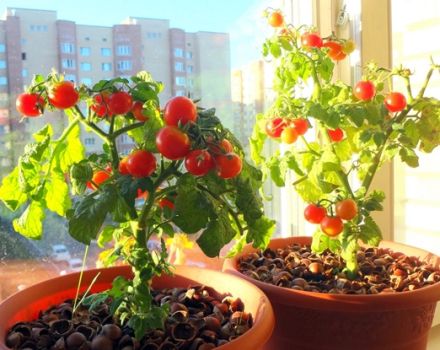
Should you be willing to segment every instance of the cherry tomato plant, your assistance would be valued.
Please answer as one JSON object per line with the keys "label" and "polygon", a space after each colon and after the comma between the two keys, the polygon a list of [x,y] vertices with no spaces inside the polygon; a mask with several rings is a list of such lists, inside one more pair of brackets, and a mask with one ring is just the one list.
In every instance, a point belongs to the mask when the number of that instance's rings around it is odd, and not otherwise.
{"label": "cherry tomato plant", "polygon": [[[46,77],[37,75],[25,93],[17,100],[17,109],[25,117],[44,118],[44,110],[64,110],[67,126],[59,137],[55,137],[50,123],[34,134],[32,142],[26,147],[15,168],[4,178],[0,187],[0,198],[10,210],[22,212],[13,222],[14,230],[29,238],[38,239],[43,235],[43,221],[48,210],[67,218],[69,235],[86,245],[97,239],[99,246],[108,248],[102,253],[104,266],[110,265],[121,259],[131,265],[134,275],[133,281],[117,278],[111,290],[88,297],[85,301],[93,306],[101,301],[112,299],[111,309],[121,324],[132,327],[137,338],[141,338],[147,330],[162,326],[169,306],[155,306],[149,287],[154,276],[170,272],[164,240],[177,229],[193,237],[205,254],[211,257],[218,256],[221,248],[236,239],[232,252],[236,252],[246,243],[252,242],[256,247],[264,248],[267,244],[274,227],[274,222],[265,217],[259,192],[262,182],[262,172],[245,161],[242,147],[232,133],[222,125],[214,109],[203,109],[188,98],[176,97],[166,102],[164,111],[160,110],[159,94],[163,87],[146,72],[141,72],[129,79],[121,78],[100,81],[91,88],[84,85],[78,86],[64,80],[62,75],[52,73]],[[104,141],[102,152],[86,155],[80,136],[80,125]],[[120,136],[131,137],[134,145],[130,154],[120,154],[117,141]],[[149,251],[146,243],[154,235],[161,239],[162,247],[161,251]]]}
{"label": "cherry tomato plant", "polygon": [[[397,156],[410,167],[418,166],[418,151],[430,152],[440,144],[440,100],[425,96],[425,91],[433,74],[439,71],[439,65],[432,63],[428,70],[425,81],[420,91],[414,91],[411,85],[411,72],[401,67],[389,69],[370,63],[363,67],[363,78],[352,87],[332,77],[336,65],[354,50],[354,42],[332,36],[324,37],[314,28],[303,26],[296,28],[286,22],[282,27],[274,30],[274,34],[263,43],[263,56],[274,61],[275,70],[273,84],[276,96],[273,103],[264,114],[258,115],[251,141],[251,154],[254,161],[262,170],[265,177],[270,177],[277,186],[286,186],[287,172],[293,172],[296,178],[293,183],[294,188],[307,204],[304,214],[306,220],[316,225],[312,248],[316,252],[322,252],[327,249],[340,253],[346,262],[347,277],[354,277],[358,270],[356,253],[361,243],[377,246],[381,239],[381,233],[371,214],[377,210],[382,210],[383,191],[371,189],[372,181],[381,165]],[[266,142],[282,143],[283,147],[268,156],[264,146]],[[404,91],[394,91],[389,83],[394,79],[403,81]],[[361,185],[355,185],[349,180],[354,174]]]}

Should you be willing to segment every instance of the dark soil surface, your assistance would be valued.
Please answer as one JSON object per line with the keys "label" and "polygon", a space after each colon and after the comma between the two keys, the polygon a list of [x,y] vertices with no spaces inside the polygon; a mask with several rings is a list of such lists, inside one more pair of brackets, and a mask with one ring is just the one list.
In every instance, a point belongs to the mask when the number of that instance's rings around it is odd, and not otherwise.
{"label": "dark soil surface", "polygon": [[369,248],[363,249],[356,254],[359,265],[359,272],[355,279],[349,280],[344,272],[345,264],[342,258],[328,251],[319,255],[311,252],[310,246],[292,245],[283,249],[267,250],[249,254],[241,258],[238,268],[241,273],[263,282],[292,289],[323,293],[344,294],[367,294],[390,293],[409,291],[425,287],[440,281],[440,270],[416,258],[382,248]]}
{"label": "dark soil surface", "polygon": [[227,297],[222,298],[210,288],[200,286],[187,289],[181,288],[169,289],[153,292],[156,304],[170,303],[170,314],[166,321],[165,330],[158,329],[148,333],[139,341],[134,338],[133,330],[116,323],[114,319],[109,313],[109,308],[107,304],[102,304],[92,310],[81,305],[73,315],[72,300],[68,300],[41,313],[39,319],[33,322],[19,323],[12,327],[7,336],[6,343],[11,349],[41,350],[45,349],[52,350],[170,350],[178,349],[187,350],[207,350],[220,346],[241,335],[252,327],[253,320],[251,314],[244,312],[243,302],[238,298]]}

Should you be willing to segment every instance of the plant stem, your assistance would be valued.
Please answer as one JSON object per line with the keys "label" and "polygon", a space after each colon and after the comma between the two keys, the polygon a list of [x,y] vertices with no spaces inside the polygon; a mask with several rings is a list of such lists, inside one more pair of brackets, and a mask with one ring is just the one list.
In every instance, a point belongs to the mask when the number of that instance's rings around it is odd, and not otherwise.
{"label": "plant stem", "polygon": [[88,127],[89,127],[99,136],[105,141],[107,142],[109,135],[102,130],[95,124],[87,120],[80,109],[76,104],[74,109],[75,111],[74,115],[75,113],[80,119],[81,123],[82,123]]}
{"label": "plant stem", "polygon": [[129,125],[124,127],[117,130],[110,135],[110,138],[115,139],[119,136],[126,133],[127,132],[135,129],[139,127],[141,127],[145,125],[145,123],[141,122],[132,124]]}
{"label": "plant stem", "polygon": [[229,214],[231,215],[235,222],[240,232],[240,235],[243,235],[244,231],[244,228],[243,228],[236,212],[230,208],[226,201],[222,198],[208,189],[208,188],[199,184],[198,183],[197,187],[202,190],[209,194],[212,197],[225,206]]}

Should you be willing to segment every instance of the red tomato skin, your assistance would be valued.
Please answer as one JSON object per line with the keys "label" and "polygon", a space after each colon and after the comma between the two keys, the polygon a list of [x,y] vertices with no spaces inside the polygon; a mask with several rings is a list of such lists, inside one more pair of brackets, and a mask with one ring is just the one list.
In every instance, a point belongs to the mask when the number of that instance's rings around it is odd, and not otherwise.
{"label": "red tomato skin", "polygon": [[331,237],[334,237],[340,234],[343,230],[344,225],[340,217],[334,216],[327,216],[320,222],[321,229],[325,234]]}
{"label": "red tomato skin", "polygon": [[57,83],[55,83],[49,91],[48,95],[48,99],[51,105],[59,109],[67,109],[73,107],[78,101],[79,95],[75,88],[73,83],[69,81],[64,81]]}
{"label": "red tomato skin", "polygon": [[164,120],[166,125],[171,126],[175,126],[184,125],[189,122],[196,122],[197,118],[197,108],[192,100],[184,96],[176,96],[168,101],[165,107],[164,112]]}
{"label": "red tomato skin", "polygon": [[151,153],[147,151],[143,150],[136,150],[130,154],[127,158],[127,163],[126,165],[128,173],[134,177],[139,178],[148,177],[153,174],[156,169],[156,160],[155,156]]}
{"label": "red tomato skin", "polygon": [[16,102],[16,108],[18,112],[26,117],[36,117],[41,115],[44,110],[45,105],[45,101],[40,95],[33,93],[22,93],[17,97]]}
{"label": "red tomato skin", "polygon": [[278,117],[271,119],[266,122],[265,130],[267,135],[272,138],[278,138],[280,137],[282,132],[287,125],[286,121],[282,118]]}
{"label": "red tomato skin", "polygon": [[215,157],[216,167],[218,176],[224,179],[230,179],[239,175],[242,169],[242,160],[237,154],[233,153],[229,153],[224,155],[219,155]]}
{"label": "red tomato skin", "polygon": [[304,218],[309,222],[315,224],[319,224],[323,219],[326,216],[327,212],[325,208],[321,206],[319,206],[315,204],[310,204],[305,208],[304,213]]}
{"label": "red tomato skin", "polygon": [[108,106],[109,110],[112,114],[119,115],[123,115],[127,113],[131,110],[133,104],[133,100],[131,96],[127,92],[123,91],[117,91],[110,95],[108,99]]}
{"label": "red tomato skin", "polygon": [[406,108],[407,103],[404,95],[398,92],[391,92],[385,97],[384,104],[388,111],[393,112],[399,112]]}
{"label": "red tomato skin", "polygon": [[194,150],[188,153],[188,154],[185,158],[185,167],[190,174],[197,176],[203,176],[207,174],[215,167],[215,163],[213,158],[210,153],[206,150],[202,150],[198,149],[199,150]]}
{"label": "red tomato skin", "polygon": [[336,129],[328,129],[327,131],[330,138],[333,142],[338,142],[342,141],[344,137],[344,133],[342,129],[338,128]]}
{"label": "red tomato skin", "polygon": [[321,37],[316,33],[304,33],[301,37],[301,43],[303,47],[308,48],[320,48],[323,46],[323,42]]}
{"label": "red tomato skin", "polygon": [[190,150],[191,145],[190,140],[187,134],[183,133],[181,130],[174,126],[166,126],[159,130],[156,136],[156,146],[160,153],[165,157],[171,160],[176,160],[184,158],[188,154]]}
{"label": "red tomato skin", "polygon": [[292,120],[292,123],[294,126],[297,132],[300,136],[305,134],[308,130],[309,128],[309,123],[307,119],[300,118]]}
{"label": "red tomato skin", "polygon": [[376,93],[376,89],[374,83],[368,80],[364,81],[359,81],[356,85],[353,91],[354,96],[360,100],[365,101],[371,101],[374,97]]}
{"label": "red tomato skin", "polygon": [[143,122],[147,121],[149,119],[148,116],[144,115],[143,108],[143,103],[139,101],[136,101],[133,105],[131,111],[136,120]]}

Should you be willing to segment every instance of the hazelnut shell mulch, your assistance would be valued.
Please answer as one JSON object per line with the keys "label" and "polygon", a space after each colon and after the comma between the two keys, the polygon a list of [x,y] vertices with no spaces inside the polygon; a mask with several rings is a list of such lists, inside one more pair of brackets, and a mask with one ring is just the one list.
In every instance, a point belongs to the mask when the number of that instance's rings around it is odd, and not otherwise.
{"label": "hazelnut shell mulch", "polygon": [[170,314],[165,323],[165,328],[154,330],[148,333],[140,340],[135,340],[133,330],[116,323],[113,317],[109,313],[109,306],[101,303],[97,308],[90,310],[84,306],[80,306],[73,314],[73,300],[68,300],[41,313],[38,319],[32,322],[25,322],[14,325],[8,333],[6,339],[6,345],[12,349],[35,350],[45,349],[52,350],[209,350],[220,346],[243,334],[252,327],[253,321],[251,314],[244,312],[244,304],[240,299],[231,297],[221,298],[209,287],[199,286],[187,289],[179,288],[162,290],[153,292],[154,300],[158,305],[168,303],[170,308]]}
{"label": "hazelnut shell mulch", "polygon": [[348,279],[344,272],[345,263],[341,257],[329,251],[318,254],[312,252],[310,246],[303,246],[295,244],[282,249],[268,249],[243,256],[238,262],[238,271],[256,280],[283,287],[304,291],[339,294],[368,294],[391,293],[410,291],[428,286],[440,281],[440,271],[433,266],[421,261],[416,257],[407,256],[402,253],[394,252],[384,248],[363,248],[356,254],[359,265],[359,271],[355,279]]}

